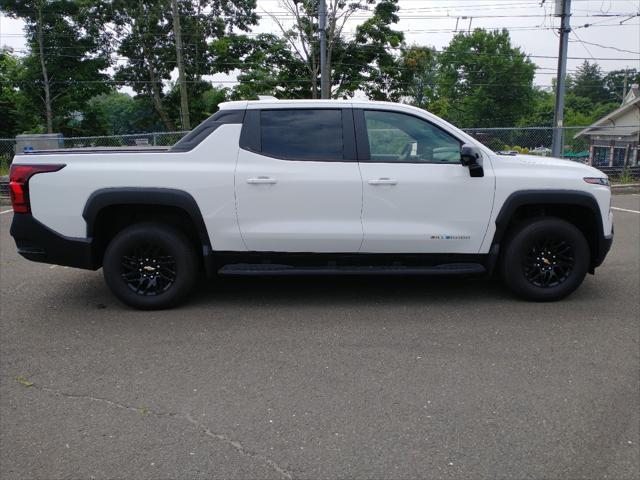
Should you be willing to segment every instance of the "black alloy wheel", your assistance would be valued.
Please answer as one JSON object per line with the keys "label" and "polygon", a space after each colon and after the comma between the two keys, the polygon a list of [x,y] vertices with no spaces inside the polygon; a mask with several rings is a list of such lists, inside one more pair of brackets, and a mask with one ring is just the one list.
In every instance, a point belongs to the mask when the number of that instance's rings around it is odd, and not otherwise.
{"label": "black alloy wheel", "polygon": [[153,296],[166,292],[175,282],[177,275],[177,265],[175,257],[169,254],[159,245],[153,242],[148,242],[142,245],[134,247],[128,254],[122,256],[121,263],[122,271],[121,276],[131,290],[140,295]]}
{"label": "black alloy wheel", "polygon": [[536,301],[554,301],[565,297],[577,289],[584,280],[591,261],[591,257],[589,245],[583,233],[574,225],[563,219],[552,217],[537,217],[525,221],[513,227],[501,244],[500,271],[505,284],[520,297]]}
{"label": "black alloy wheel", "polygon": [[541,238],[534,242],[531,246],[525,258],[523,267],[525,276],[527,280],[537,287],[546,288],[557,286],[569,278],[575,262],[575,256],[572,245],[562,238],[555,238],[551,236]]}
{"label": "black alloy wheel", "polygon": [[184,300],[193,287],[198,277],[199,265],[194,244],[180,231],[169,225],[148,222],[135,224],[125,228],[116,235],[107,246],[103,260],[103,272],[106,283],[117,298],[126,304],[139,309],[159,309],[171,307]]}

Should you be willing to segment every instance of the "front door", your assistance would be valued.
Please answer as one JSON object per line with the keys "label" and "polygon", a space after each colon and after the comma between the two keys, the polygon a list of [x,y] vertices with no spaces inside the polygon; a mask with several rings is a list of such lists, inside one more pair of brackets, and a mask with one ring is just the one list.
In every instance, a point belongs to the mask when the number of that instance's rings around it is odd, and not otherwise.
{"label": "front door", "polygon": [[361,246],[363,234],[361,220],[362,198],[362,181],[355,155],[355,141],[351,109],[279,108],[281,109],[247,110],[235,176],[235,183],[238,221],[242,237],[248,250],[268,252],[357,252]]}
{"label": "front door", "polygon": [[462,142],[450,133],[422,118],[399,112],[376,110],[356,110],[358,141],[358,153],[363,181],[363,219],[364,239],[361,252],[380,253],[479,253],[491,214],[494,192],[494,177],[489,161],[485,160],[484,177],[471,177],[468,169],[460,164],[460,149]]}

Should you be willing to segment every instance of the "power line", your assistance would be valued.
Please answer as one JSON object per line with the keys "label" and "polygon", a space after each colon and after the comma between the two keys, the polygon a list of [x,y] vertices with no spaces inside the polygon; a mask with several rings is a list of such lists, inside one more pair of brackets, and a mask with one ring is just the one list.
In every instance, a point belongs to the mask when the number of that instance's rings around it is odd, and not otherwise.
{"label": "power line", "polygon": [[[507,27],[502,24],[497,26],[483,26],[478,28],[489,30],[506,30],[511,31],[534,30],[554,30],[558,27],[551,26],[547,27],[539,25],[528,25]],[[466,17],[475,19],[484,18],[520,18],[520,16],[508,15],[483,16],[469,15],[448,15],[450,16],[428,17],[418,17],[410,19],[454,19]],[[414,30],[403,30],[403,32],[438,33],[445,33],[449,32],[453,33],[461,31],[451,28],[432,28],[434,29]],[[596,22],[589,24],[585,24],[574,27],[576,28],[605,27],[638,26],[635,24],[604,24]],[[156,34],[149,32],[137,35],[139,38],[166,38],[166,35]],[[14,33],[0,33],[0,37],[15,38],[27,37],[27,35]],[[244,32],[237,35],[249,36],[270,35],[269,33],[249,32]],[[184,33],[181,37],[186,38],[191,37],[202,38],[201,35],[194,33]],[[77,38],[74,34],[56,36],[65,38]],[[622,15],[614,15],[617,17],[628,17],[629,13]],[[543,18],[546,15],[537,15],[534,17]],[[408,19],[408,17],[400,17],[400,19]],[[206,41],[207,37],[202,39]]]}
{"label": "power line", "polygon": [[[131,85],[160,84],[167,84],[177,85],[176,80],[168,79],[159,79],[156,81],[128,79],[105,79],[103,80],[56,80],[49,82],[52,85],[72,85],[95,84],[103,84],[121,86]],[[544,85],[535,85],[532,83],[468,83],[464,86],[479,87],[524,87],[553,88],[555,85],[548,84]],[[284,84],[307,84],[311,83],[311,79],[285,80],[280,80],[271,78],[264,81],[264,83],[272,83],[277,85]],[[203,81],[211,84],[226,84],[233,85],[245,83],[239,80],[214,79]],[[13,80],[12,84],[42,84],[43,80]],[[393,82],[394,85],[407,86],[415,86],[415,82],[407,81],[403,82]],[[195,84],[203,83],[202,80],[187,80],[186,83]],[[423,87],[438,87],[437,83],[424,83]],[[362,81],[375,81],[377,78],[365,77]],[[601,88],[598,86],[585,86],[585,88]]]}
{"label": "power line", "polygon": [[[578,37],[578,41],[583,44],[586,44],[599,47],[602,48],[615,50],[624,53],[628,53],[640,55],[640,52],[623,49],[618,48],[613,46],[604,45],[592,42],[585,41],[579,38]],[[575,42],[574,40],[570,40],[568,41]]]}
{"label": "power line", "polygon": [[[246,66],[252,66],[259,67],[266,65],[258,62],[249,62],[240,60],[229,62],[219,62],[214,60],[215,64],[221,66],[241,67]],[[121,56],[112,56],[104,60],[119,62],[144,62],[148,60],[144,58],[140,58]],[[548,67],[544,67],[536,66],[536,75],[555,75],[555,69]],[[483,61],[478,59],[476,54],[464,52],[460,56],[472,56],[468,64],[480,63]],[[59,54],[56,57],[79,59],[84,59],[85,56]],[[568,57],[569,59],[590,60],[599,60],[598,58],[590,57]],[[402,70],[413,71],[416,69],[400,66],[393,67]],[[341,65],[358,66],[362,64],[356,63],[340,62]],[[161,63],[172,65],[177,62],[174,60],[166,60]],[[16,49],[14,50],[27,53],[31,52],[27,49]],[[467,70],[468,73],[476,73],[483,70]],[[553,59],[558,58],[553,56],[543,57]],[[86,57],[87,60],[93,60],[96,58],[90,57]],[[537,70],[554,70],[549,72],[539,71]],[[569,70],[570,74],[578,70]],[[539,56],[531,56],[534,57],[541,57]],[[615,60],[622,60],[620,59],[612,59]],[[608,73],[606,70],[604,73]]]}
{"label": "power line", "polygon": [[[590,57],[568,56],[568,60],[585,60],[608,61],[628,61],[633,62],[638,61],[638,58],[626,57]],[[528,58],[539,59],[557,59],[557,56],[543,55],[530,54],[523,52],[521,53]],[[45,48],[45,51],[54,51],[66,49],[66,50],[85,49],[85,47],[77,46],[62,46],[60,47],[52,47],[49,49]],[[412,46],[406,46],[396,47],[386,46],[385,50],[401,51],[406,50]],[[464,52],[459,55],[472,57],[472,59],[477,57],[477,54],[473,52]],[[379,48],[379,45],[370,45],[364,44],[357,47],[358,48]],[[504,54],[500,53],[493,53],[492,56],[501,56],[512,57],[513,55],[508,53]],[[432,51],[437,54],[446,51],[441,49],[433,49]],[[29,49],[12,49],[15,51],[29,52]],[[195,44],[184,44],[184,46],[195,46]]]}
{"label": "power line", "polygon": [[592,57],[592,60],[594,58],[592,53],[591,52],[587,47],[585,43],[581,39],[575,31],[571,31],[570,33],[571,33],[576,37],[578,41],[582,46],[587,53]]}

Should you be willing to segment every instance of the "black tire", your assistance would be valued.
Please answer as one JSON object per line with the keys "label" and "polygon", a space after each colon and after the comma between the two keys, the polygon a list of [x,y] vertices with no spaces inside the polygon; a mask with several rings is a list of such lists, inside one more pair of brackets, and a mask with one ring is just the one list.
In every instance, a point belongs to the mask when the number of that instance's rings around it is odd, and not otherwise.
{"label": "black tire", "polygon": [[172,227],[157,223],[140,223],[128,227],[119,232],[108,245],[103,258],[103,272],[106,283],[116,297],[124,303],[135,308],[148,310],[170,308],[185,299],[192,289],[198,276],[198,261],[195,249],[184,234]]}
{"label": "black tire", "polygon": [[550,217],[543,217],[529,220],[517,226],[507,237],[505,246],[501,256],[501,272],[503,280],[512,291],[524,299],[536,301],[555,301],[565,297],[577,289],[585,278],[590,262],[590,249],[585,237],[577,227],[562,219]]}

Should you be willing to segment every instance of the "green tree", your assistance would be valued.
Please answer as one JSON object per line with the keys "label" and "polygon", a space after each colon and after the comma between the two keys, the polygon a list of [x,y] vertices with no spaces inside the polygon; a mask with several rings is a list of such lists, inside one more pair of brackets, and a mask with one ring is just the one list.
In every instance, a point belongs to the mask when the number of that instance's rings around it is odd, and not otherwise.
{"label": "green tree", "polygon": [[[577,96],[569,91],[565,96],[564,126],[588,126],[618,107],[619,103],[605,102],[595,104],[588,98]],[[536,90],[533,102],[533,111],[528,115],[520,119],[517,125],[526,126],[543,126],[552,127],[553,125],[555,102],[555,93],[541,90]]]}
{"label": "green tree", "polygon": [[406,99],[412,104],[421,108],[428,109],[430,104],[436,99],[436,92],[437,58],[435,49],[424,46],[414,45],[402,49],[398,61],[399,81],[398,96]]}
{"label": "green tree", "polygon": [[18,131],[18,104],[21,93],[17,87],[15,80],[19,75],[20,64],[19,60],[8,51],[4,49],[0,49],[0,113],[0,137],[13,137]]}
{"label": "green tree", "polygon": [[130,2],[126,0],[113,0],[111,10],[107,11],[105,21],[113,21],[115,28],[113,35],[118,43],[117,54],[123,58],[124,63],[119,64],[115,70],[115,78],[119,84],[129,86],[138,94],[147,96],[151,100],[156,113],[167,130],[176,130],[174,120],[169,116],[165,102],[164,82],[169,81],[175,64],[175,49],[171,40],[172,27],[168,2],[144,0],[137,2]]}
{"label": "green tree", "polygon": [[149,115],[149,109],[147,105],[143,105],[131,96],[127,94],[114,90],[94,97],[88,100],[82,112],[83,118],[77,134],[82,136],[101,135],[117,135],[145,131],[139,124],[140,119]]}
{"label": "green tree", "polygon": [[[233,29],[245,31],[257,23],[258,18],[255,12],[256,0],[185,0],[181,1],[171,0],[172,14],[173,34],[175,45],[181,103],[181,121],[183,129],[190,129],[188,100],[189,94],[188,90],[193,90],[193,95],[198,95],[198,90],[202,90],[203,86],[200,82],[200,68],[213,65],[209,62],[202,62],[200,57],[207,53],[206,40],[210,38],[217,39],[227,36],[234,36]],[[192,64],[189,68],[188,63]]]}
{"label": "green tree", "polygon": [[640,84],[640,71],[634,68],[635,69],[623,69],[611,71],[604,75],[604,81],[609,97],[609,101],[619,103],[623,101],[625,80],[626,78],[627,92],[628,92],[632,84]]}
{"label": "green tree", "polygon": [[[343,53],[335,71],[337,78],[333,81],[336,86],[336,94],[343,96],[351,96],[357,89],[362,89],[371,98],[377,100],[398,100],[400,91],[400,77],[396,57],[393,53],[394,49],[399,48],[404,39],[403,32],[392,29],[392,25],[399,21],[398,13],[399,9],[397,0],[384,0],[377,3],[374,8],[372,17],[356,27],[355,35],[353,41],[343,41],[339,43],[343,48]],[[346,77],[349,81],[339,82],[342,76]]]}
{"label": "green tree", "polygon": [[[398,21],[397,13],[398,9],[397,0],[327,0],[327,62],[328,84],[332,86],[328,96],[337,97],[351,96],[357,89],[362,89],[375,98],[383,95],[391,87],[390,76],[396,74],[392,49],[398,47],[404,37],[401,32],[392,30],[390,26]],[[282,37],[296,62],[292,73],[296,73],[304,68],[305,77],[308,81],[308,96],[317,99],[320,95],[320,59],[319,36],[317,19],[318,0],[283,0],[282,5],[293,19],[293,26],[285,26],[277,16],[272,16],[273,20],[281,27]],[[372,12],[373,15],[357,27],[353,39],[347,39],[344,30],[346,22],[358,12]],[[301,82],[301,78],[290,76],[289,83]]]}
{"label": "green tree", "polygon": [[554,92],[537,88],[535,87],[532,98],[532,108],[528,115],[520,117],[516,125],[525,127],[536,126],[541,126],[552,127],[553,125],[555,101],[555,96]]}
{"label": "green tree", "polygon": [[471,34],[461,33],[455,36],[438,57],[438,97],[435,103],[436,111],[454,123],[464,127],[484,126],[513,126],[522,117],[528,115],[532,108],[532,99],[534,95],[533,81],[535,66],[519,48],[512,46],[507,30],[489,32],[483,29],[476,29]]}
{"label": "green tree", "polygon": [[[202,80],[198,82],[190,84],[190,93],[189,102],[190,114],[195,126],[212,114],[217,111],[219,103],[226,101],[228,93],[228,90],[224,88],[217,88],[213,86],[208,82]],[[180,88],[176,84],[167,94],[167,100],[171,114],[177,116],[181,108],[180,101]]]}
{"label": "green tree", "polygon": [[15,55],[7,49],[0,49],[0,113],[0,137],[12,137],[18,134],[30,132],[34,133],[43,131],[42,122],[38,111],[34,110],[30,98],[26,96],[20,86],[24,68],[23,58]]}
{"label": "green tree", "polygon": [[[118,53],[125,61],[116,68],[116,79],[123,84],[130,86],[139,94],[148,96],[152,101],[155,109],[167,130],[175,130],[177,119],[181,129],[187,127],[181,121],[180,109],[176,110],[169,104],[168,91],[171,74],[177,66],[175,29],[173,23],[175,17],[170,0],[142,0],[135,2],[124,0],[113,0],[110,9],[105,10],[106,14],[115,24],[115,37],[119,43]],[[183,85],[187,87],[187,98],[197,94],[203,88],[200,82],[201,76],[217,73],[216,67],[232,59],[215,59],[207,42],[235,36],[235,30],[246,30],[256,23],[255,0],[184,0],[176,3],[180,20],[180,33],[182,40]]]}
{"label": "green tree", "polygon": [[232,99],[255,99],[259,95],[273,95],[280,98],[308,98],[311,85],[306,66],[289,48],[285,39],[272,34],[260,34],[253,38],[243,35],[232,37],[226,37],[212,43],[210,47],[213,52],[215,70],[229,72],[236,69],[240,72],[237,76],[238,85],[233,88]]}
{"label": "green tree", "polygon": [[25,30],[29,52],[24,58],[21,73],[18,79],[20,89],[36,108],[46,126],[46,131],[52,133],[55,129],[65,131],[69,120],[88,98],[108,89],[105,82],[108,78],[104,71],[109,65],[108,51],[104,47],[105,43],[96,14],[97,4],[93,2],[75,2],[68,0],[0,0],[0,10],[13,17],[21,18],[25,23]]}
{"label": "green tree", "polygon": [[597,63],[590,64],[586,59],[577,69],[575,73],[571,75],[567,87],[567,91],[571,93],[577,97],[581,97],[587,99],[593,104],[609,101],[611,97],[607,90],[602,71],[600,67]]}

